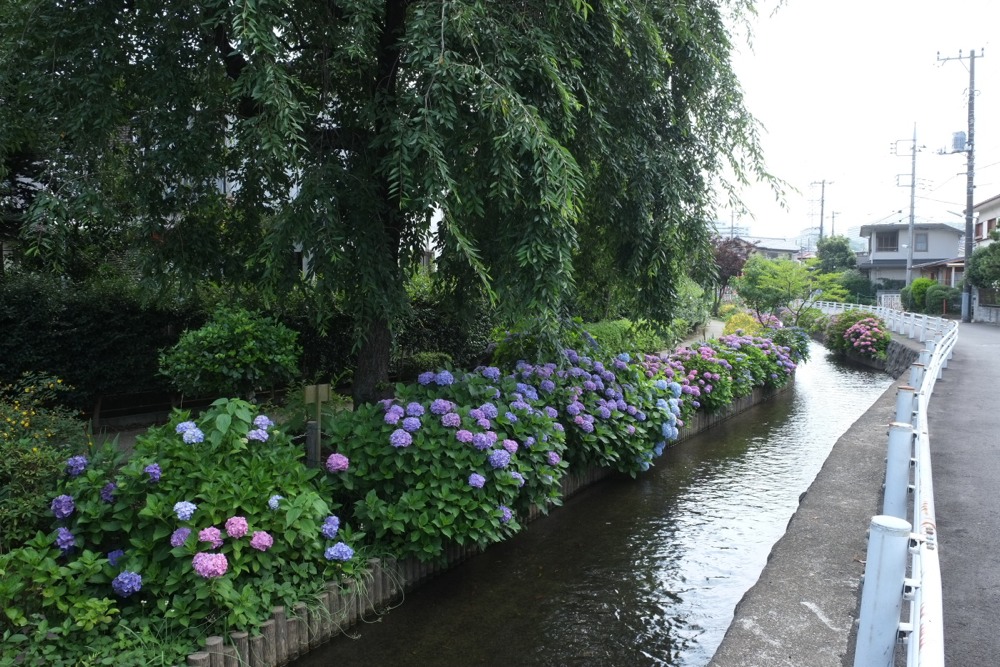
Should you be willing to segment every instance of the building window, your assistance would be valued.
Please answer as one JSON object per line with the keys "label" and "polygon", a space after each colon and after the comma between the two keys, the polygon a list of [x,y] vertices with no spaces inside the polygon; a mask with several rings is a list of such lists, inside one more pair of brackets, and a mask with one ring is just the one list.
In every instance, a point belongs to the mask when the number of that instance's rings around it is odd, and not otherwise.
{"label": "building window", "polygon": [[974,232],[974,236],[975,240],[982,240],[986,238],[984,231],[984,222],[980,221],[975,224]]}
{"label": "building window", "polygon": [[898,251],[898,231],[892,231],[890,232],[876,232],[875,252],[894,252]]}
{"label": "building window", "polygon": [[914,237],[914,252],[928,252],[928,233],[916,233]]}

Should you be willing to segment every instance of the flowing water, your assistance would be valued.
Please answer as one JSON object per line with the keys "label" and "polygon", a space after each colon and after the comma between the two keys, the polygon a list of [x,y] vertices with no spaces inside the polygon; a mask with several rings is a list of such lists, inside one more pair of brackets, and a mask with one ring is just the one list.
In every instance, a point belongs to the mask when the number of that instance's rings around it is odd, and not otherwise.
{"label": "flowing water", "polygon": [[701,667],[707,664],[723,637],[739,599],[757,580],[769,554],[836,441],[893,381],[881,373],[838,365],[815,343],[810,361],[798,368],[793,389],[667,451],[650,471],[635,479],[613,479],[597,484],[570,499],[562,509],[532,523],[522,534],[464,562],[406,597],[403,604],[375,622],[361,624],[298,662],[295,666],[462,667],[478,665],[526,667],[641,666]]}

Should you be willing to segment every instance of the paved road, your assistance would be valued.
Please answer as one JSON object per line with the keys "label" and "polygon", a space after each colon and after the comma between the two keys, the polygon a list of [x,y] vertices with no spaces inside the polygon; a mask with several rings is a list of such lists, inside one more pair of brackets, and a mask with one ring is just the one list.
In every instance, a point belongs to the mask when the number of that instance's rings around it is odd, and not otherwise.
{"label": "paved road", "polygon": [[1000,518],[1000,403],[996,390],[1000,377],[1000,327],[984,324],[961,324],[954,356],[935,388],[928,412],[944,606],[944,635],[946,662],[950,667],[989,667],[1000,665]]}
{"label": "paved road", "polygon": [[[714,667],[839,667],[852,665],[859,587],[867,545],[865,532],[872,516],[881,513],[881,491],[888,423],[893,419],[897,381],[837,443],[773,552],[757,584],[743,597],[724,640],[710,664]],[[929,423],[944,604],[944,633],[946,660],[948,667],[994,667],[1000,665],[1000,517],[1000,403],[994,390],[1000,380],[1000,327],[982,324],[962,324],[954,356],[930,399]]]}

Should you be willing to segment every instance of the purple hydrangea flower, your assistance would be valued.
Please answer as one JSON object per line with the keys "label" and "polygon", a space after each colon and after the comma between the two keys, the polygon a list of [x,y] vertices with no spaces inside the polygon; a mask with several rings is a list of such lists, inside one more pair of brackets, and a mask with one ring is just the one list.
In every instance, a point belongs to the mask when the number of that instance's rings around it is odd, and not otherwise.
{"label": "purple hydrangea flower", "polygon": [[490,380],[495,381],[499,380],[501,373],[498,367],[486,367],[482,369],[481,373],[485,378]]}
{"label": "purple hydrangea flower", "polygon": [[118,596],[125,598],[141,590],[142,584],[142,580],[141,575],[126,570],[117,575],[112,582],[112,588]]}
{"label": "purple hydrangea flower", "polygon": [[161,467],[156,463],[154,463],[149,465],[144,468],[144,472],[149,476],[149,481],[152,483],[156,483],[160,480],[162,473]]}
{"label": "purple hydrangea flower", "polygon": [[108,553],[108,558],[109,562],[112,567],[116,567],[119,561],[125,556],[125,552],[119,548]]}
{"label": "purple hydrangea flower", "polygon": [[473,473],[468,477],[468,482],[469,486],[476,488],[483,488],[485,481],[485,477],[477,473]]}
{"label": "purple hydrangea flower", "polygon": [[518,445],[516,441],[509,439],[504,439],[501,444],[503,448],[511,454],[515,454],[518,450]]}
{"label": "purple hydrangea flower", "polygon": [[511,471],[510,476],[517,482],[519,487],[521,487],[525,484],[525,480],[522,474],[516,471]]}
{"label": "purple hydrangea flower", "polygon": [[183,441],[188,444],[196,444],[204,441],[204,435],[202,431],[196,427],[194,427],[187,430],[183,433]]}
{"label": "purple hydrangea flower", "polygon": [[178,434],[182,434],[192,429],[196,428],[195,422],[191,421],[185,421],[180,423],[176,426],[175,431]]}
{"label": "purple hydrangea flower", "polygon": [[403,429],[408,432],[414,432],[420,429],[421,425],[421,420],[417,417],[407,417],[403,419],[402,424]]}
{"label": "purple hydrangea flower", "polygon": [[67,461],[66,466],[67,473],[72,477],[76,477],[83,473],[88,464],[88,460],[86,456],[80,455],[70,457]]}
{"label": "purple hydrangea flower", "polygon": [[486,415],[481,408],[474,408],[469,411],[469,416],[470,418],[478,421],[486,418]]}
{"label": "purple hydrangea flower", "polygon": [[247,439],[261,442],[265,442],[268,440],[269,436],[268,432],[264,429],[259,428],[251,430],[247,433]]}
{"label": "purple hydrangea flower", "polygon": [[501,513],[501,522],[505,524],[509,522],[512,518],[513,514],[512,510],[508,507],[504,505],[499,505],[498,509]]}
{"label": "purple hydrangea flower", "polygon": [[248,531],[248,523],[245,517],[239,516],[232,516],[225,523],[225,528],[228,536],[234,539],[242,538]]}
{"label": "purple hydrangea flower", "polygon": [[441,386],[445,386],[453,384],[454,380],[453,376],[450,372],[446,370],[442,370],[435,375],[434,380],[435,383]]}
{"label": "purple hydrangea flower", "polygon": [[397,405],[391,405],[386,411],[384,418],[385,423],[389,425],[396,425],[405,414],[403,408]]}
{"label": "purple hydrangea flower", "polygon": [[339,453],[333,453],[328,458],[326,462],[326,467],[329,472],[342,472],[348,470],[349,466],[349,458]]}
{"label": "purple hydrangea flower", "polygon": [[285,498],[280,495],[272,495],[268,501],[268,506],[273,510],[277,510],[279,507],[279,502]]}
{"label": "purple hydrangea flower", "polygon": [[547,461],[549,465],[553,466],[557,465],[561,462],[561,458],[558,453],[553,451],[549,451],[547,455]]}
{"label": "purple hydrangea flower", "polygon": [[508,422],[513,423],[517,422],[518,421],[518,417],[514,414],[513,413],[509,411],[505,413],[505,416]]}
{"label": "purple hydrangea flower", "polygon": [[472,443],[474,436],[469,430],[461,429],[456,432],[456,439],[461,442],[466,443]]}
{"label": "purple hydrangea flower", "polygon": [[197,508],[196,504],[186,501],[181,501],[174,505],[173,509],[179,519],[183,521],[190,520]]}
{"label": "purple hydrangea flower", "polygon": [[528,436],[524,441],[524,445],[529,448],[536,443],[536,438],[533,436]]}
{"label": "purple hydrangea flower", "polygon": [[553,381],[548,379],[544,379],[540,384],[540,388],[545,392],[550,393],[555,390],[555,385]]}
{"label": "purple hydrangea flower", "polygon": [[431,413],[438,415],[443,415],[450,412],[454,406],[450,400],[439,398],[433,401],[430,407]]}
{"label": "purple hydrangea flower", "polygon": [[405,411],[406,415],[412,417],[418,417],[422,416],[425,412],[425,408],[421,403],[415,402],[411,402],[407,404]]}
{"label": "purple hydrangea flower", "polygon": [[273,546],[273,537],[265,531],[255,531],[252,536],[250,542],[250,546],[253,548],[263,552],[266,551]]}
{"label": "purple hydrangea flower", "polygon": [[193,557],[192,564],[196,573],[205,578],[215,578],[220,577],[226,573],[228,569],[228,561],[225,555],[221,553],[213,553],[199,552]]}
{"label": "purple hydrangea flower", "polygon": [[182,527],[173,532],[170,538],[170,543],[172,547],[180,547],[186,542],[192,531],[190,528]]}
{"label": "purple hydrangea flower", "polygon": [[389,442],[393,447],[400,448],[405,448],[412,444],[412,436],[406,431],[402,429],[396,429],[390,436]]}
{"label": "purple hydrangea flower", "polygon": [[418,376],[418,383],[425,386],[431,384],[435,378],[435,374],[429,371],[422,373]]}
{"label": "purple hydrangea flower", "polygon": [[477,420],[477,427],[484,429],[488,429],[492,428],[492,424],[490,420],[484,417]]}
{"label": "purple hydrangea flower", "polygon": [[547,406],[543,409],[548,417],[554,419],[558,417],[558,411],[554,408],[550,406]]}
{"label": "purple hydrangea flower", "polygon": [[75,505],[74,500],[70,495],[63,494],[53,499],[50,506],[54,516],[58,519],[63,519],[69,517],[75,510]]}
{"label": "purple hydrangea flower", "polygon": [[64,552],[64,553],[69,551],[75,547],[75,537],[66,527],[61,527],[57,528],[56,546]]}
{"label": "purple hydrangea flower", "polygon": [[461,423],[461,417],[457,413],[449,412],[441,416],[441,422],[443,426],[450,428],[457,428]]}
{"label": "purple hydrangea flower", "polygon": [[213,526],[204,529],[200,531],[198,536],[199,542],[207,542],[211,544],[213,548],[218,548],[222,546],[223,542],[220,529]]}
{"label": "purple hydrangea flower", "polygon": [[324,555],[327,560],[334,561],[346,561],[351,559],[354,555],[354,550],[343,542],[339,542],[325,550]]}
{"label": "purple hydrangea flower", "polygon": [[328,539],[334,539],[339,529],[339,517],[331,515],[325,519],[320,532]]}
{"label": "purple hydrangea flower", "polygon": [[499,413],[498,409],[494,404],[490,403],[484,403],[480,408],[480,409],[487,419],[493,419],[497,417]]}
{"label": "purple hydrangea flower", "polygon": [[476,449],[483,450],[488,449],[493,444],[486,433],[475,433],[473,437],[472,443]]}
{"label": "purple hydrangea flower", "polygon": [[491,451],[488,458],[490,465],[495,469],[505,468],[510,463],[511,457],[510,453],[503,449]]}
{"label": "purple hydrangea flower", "polygon": [[254,426],[260,429],[266,430],[272,426],[274,426],[274,422],[265,415],[258,415],[253,421]]}
{"label": "purple hydrangea flower", "polygon": [[102,500],[107,503],[113,503],[116,499],[114,494],[117,489],[117,485],[113,482],[107,482],[99,493]]}

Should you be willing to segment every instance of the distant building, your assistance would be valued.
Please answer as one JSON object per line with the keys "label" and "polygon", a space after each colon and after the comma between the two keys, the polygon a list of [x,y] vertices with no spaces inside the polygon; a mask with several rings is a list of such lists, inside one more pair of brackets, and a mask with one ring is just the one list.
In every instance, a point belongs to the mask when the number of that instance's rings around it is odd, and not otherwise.
{"label": "distant building", "polygon": [[796,259],[801,251],[801,247],[797,239],[776,238],[745,235],[738,237],[744,241],[754,245],[757,254],[761,255],[769,259]]}
{"label": "distant building", "polygon": [[858,255],[858,268],[873,283],[889,281],[905,281],[907,262],[912,242],[911,280],[921,276],[922,270],[941,270],[941,283],[955,286],[961,279],[963,262],[957,268],[954,261],[959,253],[963,232],[951,224],[922,222],[914,224],[913,237],[911,241],[908,223],[888,223],[864,225],[860,228],[859,235],[867,240],[867,250]]}

